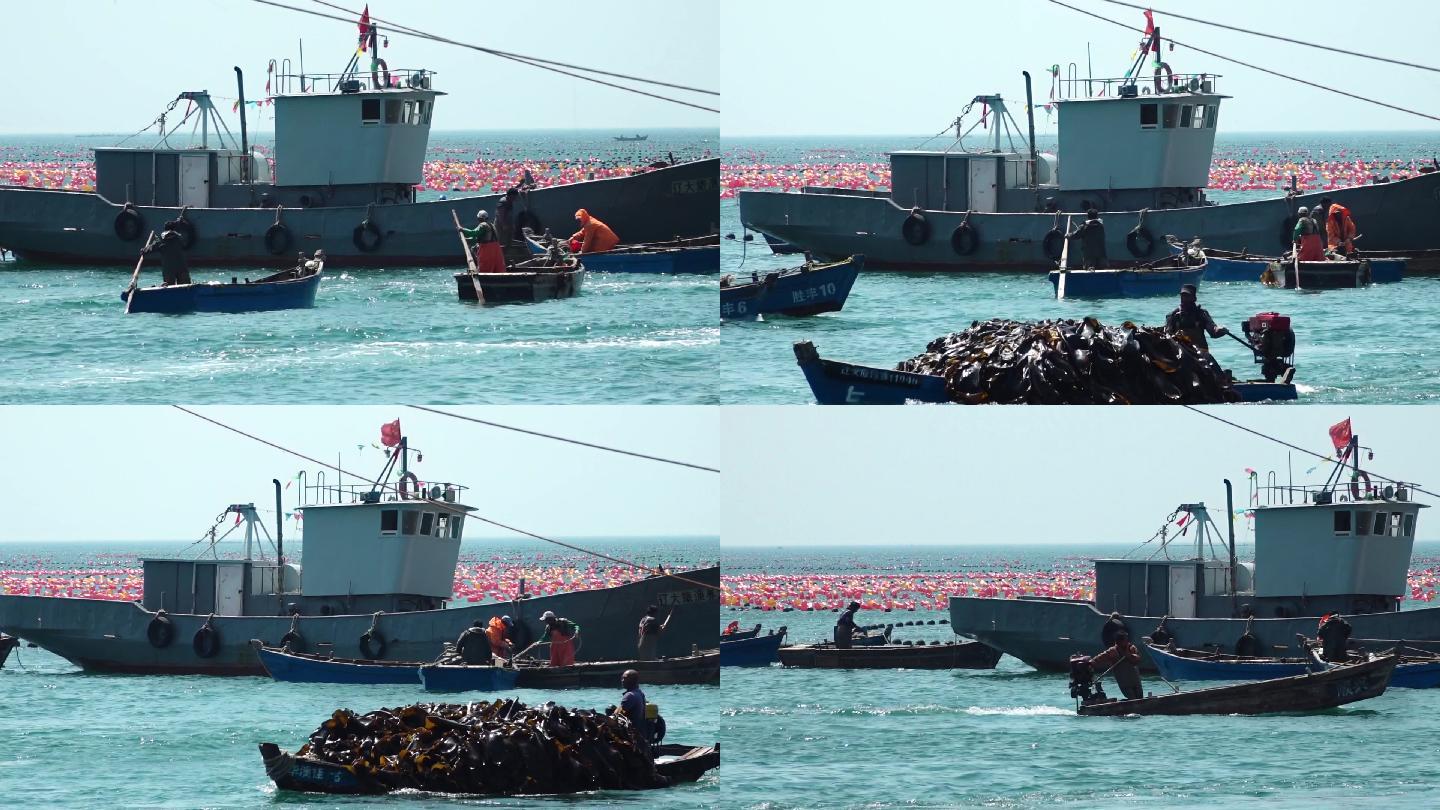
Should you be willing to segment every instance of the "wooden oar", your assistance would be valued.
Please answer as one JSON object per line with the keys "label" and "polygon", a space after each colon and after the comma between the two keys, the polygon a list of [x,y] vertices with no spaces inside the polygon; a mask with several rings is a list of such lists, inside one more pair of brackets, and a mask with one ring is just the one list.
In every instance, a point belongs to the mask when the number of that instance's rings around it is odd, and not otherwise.
{"label": "wooden oar", "polygon": [[125,314],[130,314],[131,307],[138,282],[138,278],[144,262],[146,255],[145,251],[151,246],[155,235],[153,229],[149,235],[132,274],[126,297],[126,301]]}
{"label": "wooden oar", "polygon": [[478,270],[474,258],[466,241],[456,212],[452,207],[452,217],[460,239],[474,290],[478,303],[485,304],[484,292],[478,279]]}
{"label": "wooden oar", "polygon": [[1062,248],[1062,254],[1060,261],[1059,273],[1057,287],[1057,299],[1064,299],[1065,297],[1068,260],[1068,251],[1070,240],[1071,217],[1067,216],[1066,223],[1066,232]]}

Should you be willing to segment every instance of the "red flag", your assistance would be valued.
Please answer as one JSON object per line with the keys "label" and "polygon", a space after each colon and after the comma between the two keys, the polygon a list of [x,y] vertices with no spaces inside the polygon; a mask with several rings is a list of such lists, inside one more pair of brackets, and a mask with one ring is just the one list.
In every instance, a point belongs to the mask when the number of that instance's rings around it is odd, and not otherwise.
{"label": "red flag", "polygon": [[[368,35],[370,31],[370,21],[368,10],[368,2],[362,11],[362,15],[359,21],[359,34],[362,39]],[[1149,12],[1146,13],[1148,17]]]}
{"label": "red flag", "polygon": [[1334,425],[1329,428],[1329,433],[1334,447],[1337,452],[1346,449],[1352,439],[1351,426],[1351,420],[1348,418],[1343,421]]}
{"label": "red flag", "polygon": [[382,425],[380,433],[382,444],[387,447],[394,447],[400,444],[401,438],[401,432],[400,421],[397,417],[395,421],[388,423]]}
{"label": "red flag", "polygon": [[1143,13],[1147,21],[1144,33],[1147,36],[1153,34],[1154,30],[1153,12],[1147,8]]}

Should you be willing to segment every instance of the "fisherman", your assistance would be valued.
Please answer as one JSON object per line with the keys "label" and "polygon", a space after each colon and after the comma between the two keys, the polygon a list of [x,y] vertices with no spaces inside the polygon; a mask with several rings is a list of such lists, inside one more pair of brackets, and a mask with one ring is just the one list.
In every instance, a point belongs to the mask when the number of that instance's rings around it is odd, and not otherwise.
{"label": "fisherman", "polygon": [[461,232],[474,249],[477,271],[483,273],[504,273],[506,268],[504,255],[495,226],[489,220],[489,213],[481,209],[477,214],[477,226],[471,229],[461,228]]}
{"label": "fisherman", "polygon": [[1326,219],[1332,200],[1328,197],[1322,197],[1319,203],[1311,209],[1310,216],[1317,226],[1317,232],[1323,235],[1325,233]]}
{"label": "fisherman", "polygon": [[[571,238],[572,252],[585,253],[595,253],[609,251],[619,244],[619,238],[609,226],[583,209],[576,210],[575,219],[580,222],[580,230],[573,234]],[[579,244],[579,250],[573,250],[577,240]]]}
{"label": "fisherman", "polygon": [[1322,644],[1322,657],[1328,662],[1345,662],[1348,658],[1347,644],[1352,632],[1352,626],[1338,614],[1327,614],[1321,617],[1317,634]]}
{"label": "fisherman", "polygon": [[1128,632],[1122,630],[1116,633],[1114,644],[1092,659],[1092,666],[1098,669],[1108,666],[1115,677],[1115,681],[1126,699],[1137,699],[1143,697],[1143,689],[1139,671],[1140,655],[1138,649],[1130,642]]}
{"label": "fisherman", "polygon": [[837,649],[850,649],[853,644],[853,640],[858,630],[855,620],[855,614],[862,607],[859,602],[851,601],[837,620],[833,632],[833,640]]}
{"label": "fisherman", "polygon": [[1311,217],[1307,208],[1302,206],[1297,211],[1297,218],[1292,233],[1292,248],[1300,262],[1325,261],[1324,242],[1321,233],[1315,222]]}
{"label": "fisherman", "polygon": [[1124,632],[1129,632],[1123,620],[1122,614],[1117,611],[1111,613],[1108,619],[1102,627],[1102,645],[1107,648],[1114,645],[1117,634]]}
{"label": "fisherman", "polygon": [[575,641],[579,634],[579,626],[567,619],[558,617],[554,612],[546,610],[540,617],[541,623],[545,626],[550,643],[550,666],[555,667],[573,666],[575,662]]}
{"label": "fisherman", "polygon": [[637,650],[639,660],[654,660],[658,658],[658,646],[661,635],[667,630],[669,621],[674,611],[669,612],[663,622],[658,618],[658,606],[651,605],[647,609],[638,626]]}
{"label": "fisherman", "polygon": [[513,645],[512,634],[514,626],[514,620],[508,616],[490,618],[485,633],[489,641],[492,655],[507,660],[513,656]]}
{"label": "fisherman", "polygon": [[176,221],[166,222],[161,236],[142,251],[143,254],[152,254],[158,251],[162,266],[164,286],[192,284],[184,254],[183,236],[176,230]]}
{"label": "fisherman", "polygon": [[455,641],[455,649],[460,655],[463,661],[468,664],[490,664],[493,650],[485,624],[479,620],[475,620],[470,627],[466,628]]}
{"label": "fisherman", "polygon": [[496,227],[501,245],[508,246],[514,241],[516,233],[515,222],[515,217],[519,199],[519,190],[512,186],[506,193],[504,197],[497,205],[497,212]]}
{"label": "fisherman", "polygon": [[1087,219],[1074,233],[1074,237],[1080,240],[1083,267],[1087,269],[1104,269],[1109,265],[1106,250],[1104,225],[1097,209],[1089,208],[1086,214]]}
{"label": "fisherman", "polygon": [[1212,337],[1218,337],[1230,334],[1228,329],[1216,325],[1208,312],[1197,304],[1197,287],[1193,284],[1184,284],[1180,294],[1180,305],[1166,317],[1166,330],[1173,335],[1185,335],[1199,349],[1208,353],[1207,333]]}
{"label": "fisherman", "polygon": [[643,742],[648,746],[652,743],[650,723],[647,713],[647,703],[646,696],[640,688],[639,672],[627,669],[622,675],[622,687],[624,691],[619,708],[628,718]]}
{"label": "fisherman", "polygon": [[1348,256],[1354,253],[1354,246],[1353,241],[1356,235],[1357,228],[1349,209],[1338,203],[1329,206],[1326,229],[1329,249]]}

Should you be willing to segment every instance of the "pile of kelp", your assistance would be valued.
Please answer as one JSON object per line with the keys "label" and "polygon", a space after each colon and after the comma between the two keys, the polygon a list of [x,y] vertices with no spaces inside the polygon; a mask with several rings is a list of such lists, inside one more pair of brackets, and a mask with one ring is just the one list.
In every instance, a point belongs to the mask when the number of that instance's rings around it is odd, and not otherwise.
{"label": "pile of kelp", "polygon": [[464,704],[417,704],[394,709],[382,709],[358,716],[347,709],[338,710],[314,732],[297,755],[340,765],[387,788],[486,794],[556,794],[605,789],[646,789],[665,785],[668,781],[657,773],[651,755],[624,716],[566,708],[549,702],[534,708],[512,699]]}
{"label": "pile of kelp", "polygon": [[997,319],[972,323],[969,329],[934,339],[922,354],[898,364],[897,370],[945,377],[948,398],[961,404],[1200,404],[1236,401],[1230,374],[1184,335],[1171,335],[1161,328],[1140,326],[1128,321],[1120,326],[1105,326],[1091,316],[1080,321],[1066,319],[1031,322]]}

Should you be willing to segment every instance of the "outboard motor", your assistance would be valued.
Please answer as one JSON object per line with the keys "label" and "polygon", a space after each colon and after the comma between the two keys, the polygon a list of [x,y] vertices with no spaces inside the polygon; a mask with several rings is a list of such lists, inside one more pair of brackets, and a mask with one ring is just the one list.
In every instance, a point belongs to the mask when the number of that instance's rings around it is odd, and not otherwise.
{"label": "outboard motor", "polygon": [[1070,675],[1070,693],[1072,697],[1080,700],[1082,704],[1088,704],[1093,702],[1108,700],[1101,684],[1096,681],[1091,656],[1076,654],[1069,659]]}
{"label": "outboard motor", "polygon": [[1290,318],[1275,312],[1261,312],[1242,323],[1242,328],[1254,354],[1254,362],[1262,366],[1262,375],[1267,382],[1281,381],[1288,384],[1293,377],[1296,339],[1290,324]]}

